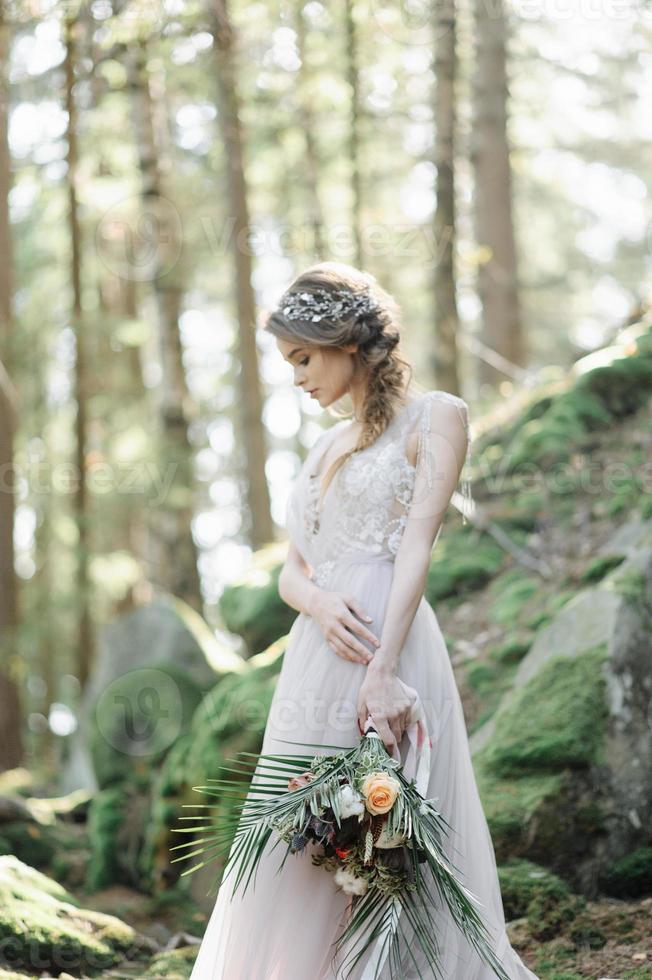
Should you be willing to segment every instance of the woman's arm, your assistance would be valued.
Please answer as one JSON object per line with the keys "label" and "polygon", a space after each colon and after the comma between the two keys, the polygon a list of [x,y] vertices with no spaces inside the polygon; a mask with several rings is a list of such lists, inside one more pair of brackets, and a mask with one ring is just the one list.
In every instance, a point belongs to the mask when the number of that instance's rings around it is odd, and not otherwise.
{"label": "woman's arm", "polygon": [[467,453],[469,433],[468,424],[468,407],[461,398],[458,403],[447,399],[432,398],[428,400],[419,423],[415,484],[404,531],[396,557],[380,645],[367,671],[386,675],[395,673],[402,648],[424,592],[433,546],[452,496],[458,484]]}
{"label": "woman's arm", "polygon": [[308,573],[309,567],[301,554],[291,539],[289,543],[287,557],[279,576],[278,587],[279,596],[287,605],[301,613],[311,615],[312,603],[321,590],[310,579]]}

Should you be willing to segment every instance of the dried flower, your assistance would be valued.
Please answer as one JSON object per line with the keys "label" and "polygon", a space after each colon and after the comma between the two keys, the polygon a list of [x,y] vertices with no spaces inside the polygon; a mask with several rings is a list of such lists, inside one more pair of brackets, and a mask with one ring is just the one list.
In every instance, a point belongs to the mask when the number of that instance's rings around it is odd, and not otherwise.
{"label": "dried flower", "polygon": [[310,771],[306,771],[298,776],[292,777],[288,782],[288,790],[294,790],[303,788],[311,782],[316,776]]}

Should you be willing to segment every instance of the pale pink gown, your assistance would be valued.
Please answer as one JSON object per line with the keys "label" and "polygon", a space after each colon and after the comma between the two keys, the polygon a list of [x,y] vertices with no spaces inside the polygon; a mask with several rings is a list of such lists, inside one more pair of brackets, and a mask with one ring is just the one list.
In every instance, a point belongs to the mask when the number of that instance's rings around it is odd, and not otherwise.
{"label": "pale pink gown", "polygon": [[[322,587],[356,596],[372,621],[369,627],[380,638],[396,562],[410,561],[403,544],[416,538],[405,531],[416,512],[421,519],[420,531],[434,544],[440,531],[426,517],[443,507],[441,470],[447,454],[441,448],[460,440],[453,427],[462,425],[470,439],[468,409],[465,401],[444,391],[428,391],[403,406],[373,445],[349,458],[328,487],[318,510],[322,473],[318,468],[333,438],[349,422],[342,420],[322,434],[311,448],[293,487],[287,514],[287,533],[311,568],[313,580]],[[311,843],[303,854],[288,855],[282,873],[276,874],[288,846],[272,836],[257,872],[243,897],[241,886],[232,897],[233,871],[221,885],[190,979],[199,980],[341,980],[343,955],[332,961],[333,945],[345,922],[349,896],[335,886],[333,875],[311,864]],[[433,608],[422,596],[400,655],[397,676],[420,693],[433,746],[427,798],[433,799],[456,832],[447,839],[447,854],[463,884],[477,897],[497,955],[512,980],[538,980],[511,946],[506,931],[493,845],[475,781],[462,706],[447,649]],[[367,667],[336,656],[313,619],[301,612],[292,625],[264,736],[262,753],[299,753],[303,750],[279,739],[353,747],[360,738],[357,722],[357,695]],[[496,975],[479,957],[442,906],[435,903],[429,913],[433,936],[438,939],[443,980],[492,980]],[[405,951],[401,980],[435,979],[413,940],[410,944],[419,969]],[[415,467],[406,456],[406,440],[413,431],[419,441]],[[351,980],[361,980],[370,950],[351,975]],[[408,939],[412,932],[401,916],[401,925]],[[389,966],[386,962],[380,980],[389,979]],[[404,760],[407,737],[399,745]]]}

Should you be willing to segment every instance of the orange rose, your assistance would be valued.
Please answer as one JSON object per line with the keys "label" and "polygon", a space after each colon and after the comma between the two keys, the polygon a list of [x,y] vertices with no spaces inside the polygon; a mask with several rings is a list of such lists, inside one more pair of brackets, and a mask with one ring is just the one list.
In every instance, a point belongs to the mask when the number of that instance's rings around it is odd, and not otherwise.
{"label": "orange rose", "polygon": [[393,806],[401,788],[400,783],[393,776],[381,771],[370,773],[365,779],[362,785],[361,792],[364,797],[367,810],[374,815],[381,815],[387,813]]}

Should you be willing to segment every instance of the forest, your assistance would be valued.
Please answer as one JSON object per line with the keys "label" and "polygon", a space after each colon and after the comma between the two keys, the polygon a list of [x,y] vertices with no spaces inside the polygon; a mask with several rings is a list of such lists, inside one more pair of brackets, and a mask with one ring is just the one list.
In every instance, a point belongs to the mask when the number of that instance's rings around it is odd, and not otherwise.
{"label": "forest", "polygon": [[[420,387],[463,397],[470,409],[472,509],[463,519],[461,494],[454,495],[431,558],[425,591],[445,638],[463,706],[477,784],[493,842],[510,941],[540,980],[645,980],[652,970],[652,234],[652,7],[644,0],[568,0],[558,3],[482,0],[0,0],[0,953],[0,978],[188,978],[213,905],[223,859],[197,867],[174,850],[187,809],[213,800],[201,792],[241,752],[258,753],[296,611],[279,597],[279,576],[288,552],[287,516],[293,487],[312,446],[351,406],[325,411],[301,389],[264,323],[295,276],[316,262],[342,263],[370,273],[401,307],[401,346]],[[216,797],[215,820],[229,804]]]}

